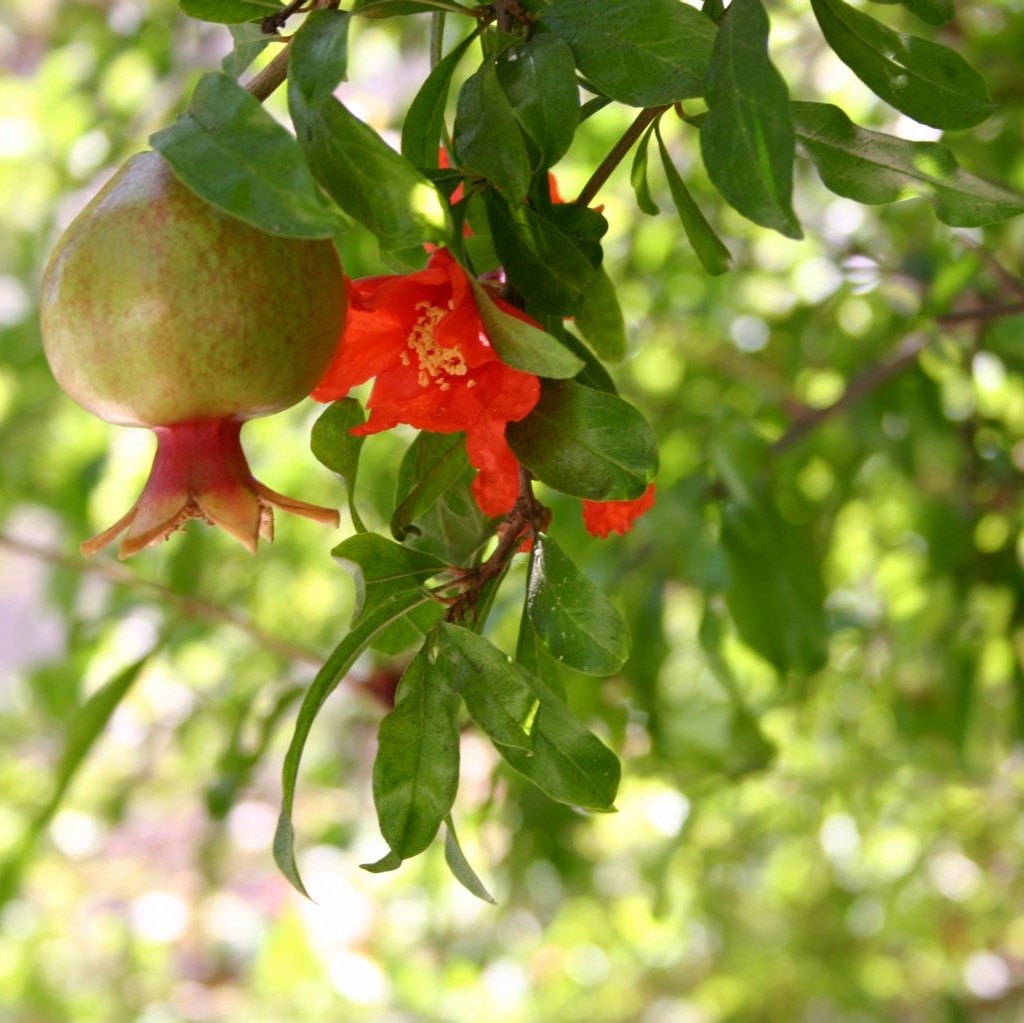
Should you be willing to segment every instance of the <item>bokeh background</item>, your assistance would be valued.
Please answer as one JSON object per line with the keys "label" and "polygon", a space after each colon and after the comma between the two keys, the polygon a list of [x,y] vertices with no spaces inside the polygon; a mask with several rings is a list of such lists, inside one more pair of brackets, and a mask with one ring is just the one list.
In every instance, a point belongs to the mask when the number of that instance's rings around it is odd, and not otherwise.
{"label": "bokeh background", "polygon": [[[667,122],[666,139],[689,184],[734,253],[736,269],[713,281],[703,274],[676,222],[661,171],[651,173],[661,217],[638,214],[623,166],[598,196],[612,225],[605,256],[626,308],[632,348],[615,379],[655,424],[664,452],[657,506],[626,539],[586,537],[573,504],[552,498],[558,542],[618,600],[633,626],[635,655],[618,678],[568,680],[573,706],[625,759],[618,814],[588,817],[551,803],[502,767],[486,742],[467,732],[456,817],[465,849],[499,903],[479,903],[448,876],[439,848],[385,876],[357,868],[382,854],[368,786],[377,725],[402,663],[368,656],[329,702],[313,733],[295,806],[300,866],[314,902],[301,899],[275,870],[271,853],[282,754],[301,691],[345,628],[354,602],[351,580],[328,552],[344,536],[293,518],[256,558],[198,527],[122,566],[106,554],[83,562],[76,545],[124,512],[148,472],[151,437],[94,421],[57,390],[41,355],[36,310],[39,273],[58,234],[119,163],[182,110],[194,81],[231,50],[228,29],[189,20],[170,0],[7,0],[0,14],[0,860],[0,1019],[5,1023],[257,1023],[311,1021],[554,1023],[839,1023],[1010,1023],[1024,1016],[1024,539],[1024,315],[977,316],[971,309],[1020,305],[1024,221],[968,232],[942,227],[922,200],[869,209],[830,195],[802,163],[795,202],[808,236],[798,243],[750,226],[721,205],[705,182],[694,132]],[[939,35],[982,69],[1000,110],[979,128],[944,139],[968,169],[1024,191],[1024,2],[960,2],[955,25]],[[394,130],[426,72],[426,17],[355,22],[346,104],[376,128]],[[860,123],[915,139],[936,135],[881,106],[826,50],[803,2],[772,2],[773,54],[796,98],[836,100]],[[343,505],[343,486],[309,454],[308,433],[319,409],[310,402],[245,429],[254,471],[272,487],[320,503]],[[404,436],[367,441],[358,504],[371,527],[386,529]],[[631,118],[611,108],[591,118],[556,175],[571,197]],[[723,543],[723,516],[747,483],[760,489],[764,517],[751,536]],[[356,230],[340,243],[351,276],[383,270],[373,241]],[[106,685],[127,694],[94,737],[79,708]],[[494,637],[509,637],[519,601],[515,575],[494,615]],[[871,13],[904,30],[932,32],[901,8],[871,4]]]}

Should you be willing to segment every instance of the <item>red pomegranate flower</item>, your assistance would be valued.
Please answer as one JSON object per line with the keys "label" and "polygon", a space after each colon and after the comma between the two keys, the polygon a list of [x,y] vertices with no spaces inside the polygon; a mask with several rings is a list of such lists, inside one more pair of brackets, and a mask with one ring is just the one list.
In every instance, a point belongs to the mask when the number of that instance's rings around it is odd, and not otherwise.
{"label": "red pomegranate flower", "polygon": [[[479,471],[473,487],[474,498],[486,515],[505,515],[512,507],[519,493],[518,464],[505,439],[505,424],[525,418],[539,399],[540,385],[537,376],[511,368],[499,359],[487,337],[465,272],[448,251],[441,248],[432,254],[426,269],[405,275],[389,275],[347,281],[349,312],[342,343],[312,397],[325,402],[343,397],[355,386],[376,378],[368,403],[369,421],[352,431],[356,435],[376,434],[400,423],[438,433],[465,432],[469,461]],[[520,310],[494,299],[504,312],[532,323]]]}
{"label": "red pomegranate flower", "polygon": [[635,520],[651,508],[655,500],[654,484],[650,484],[644,494],[635,500],[598,502],[592,501],[583,501],[583,514],[585,527],[590,534],[596,537],[606,538],[611,531],[624,535],[631,529]]}

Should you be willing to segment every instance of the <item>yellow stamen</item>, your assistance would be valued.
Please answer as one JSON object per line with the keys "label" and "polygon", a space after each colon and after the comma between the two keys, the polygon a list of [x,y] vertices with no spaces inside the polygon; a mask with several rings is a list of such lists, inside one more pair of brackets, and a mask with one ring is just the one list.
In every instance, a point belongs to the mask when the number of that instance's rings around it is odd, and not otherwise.
{"label": "yellow stamen", "polygon": [[[445,309],[437,306],[426,300],[421,300],[415,308],[422,311],[407,340],[407,345],[416,355],[419,367],[418,385],[426,388],[433,382],[444,392],[452,387],[447,377],[466,375],[469,369],[459,348],[446,348],[439,344],[434,336],[437,325],[455,306],[450,299]],[[402,353],[402,365],[408,365],[408,354]]]}

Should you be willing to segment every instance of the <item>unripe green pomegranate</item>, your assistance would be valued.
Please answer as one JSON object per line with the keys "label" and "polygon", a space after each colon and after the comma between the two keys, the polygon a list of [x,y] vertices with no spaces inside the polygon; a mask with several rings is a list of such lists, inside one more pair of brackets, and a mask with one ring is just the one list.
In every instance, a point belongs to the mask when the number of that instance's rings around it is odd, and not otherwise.
{"label": "unripe green pomegranate", "polygon": [[284,238],[264,233],[204,202],[179,181],[159,153],[147,152],[133,155],[67,229],[47,265],[42,281],[41,322],[44,350],[59,385],[83,407],[111,423],[152,428],[158,445],[149,479],[134,507],[114,525],[81,545],[84,553],[94,553],[127,530],[119,552],[123,558],[165,538],[195,516],[222,527],[253,551],[260,535],[272,540],[274,506],[336,526],[337,512],[275,494],[252,477],[238,438],[243,421],[286,409],[308,394],[323,373],[342,335],[346,309],[345,287],[336,251],[329,241]]}

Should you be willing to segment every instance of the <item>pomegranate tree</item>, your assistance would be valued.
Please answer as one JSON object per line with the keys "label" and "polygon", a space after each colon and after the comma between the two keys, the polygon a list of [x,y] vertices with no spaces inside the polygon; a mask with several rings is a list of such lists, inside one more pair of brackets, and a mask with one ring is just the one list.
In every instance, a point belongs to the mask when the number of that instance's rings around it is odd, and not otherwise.
{"label": "pomegranate tree", "polygon": [[337,512],[288,498],[267,488],[252,477],[239,441],[243,422],[288,408],[308,394],[323,373],[340,339],[346,312],[345,288],[337,252],[329,241],[276,237],[212,207],[181,183],[160,154],[147,152],[133,155],[69,227],[51,257],[42,281],[41,315],[44,350],[59,384],[83,407],[110,423],[153,429],[158,445],[149,479],[134,506],[113,525],[81,545],[84,553],[94,553],[126,532],[118,553],[123,558],[165,538],[195,516],[222,527],[252,551],[261,537],[272,539],[274,507],[337,525]]}

